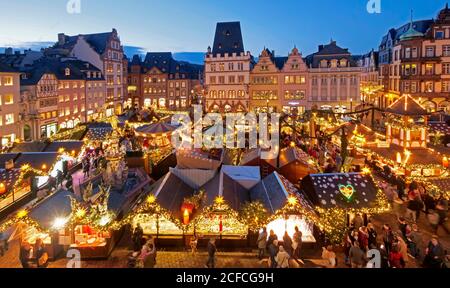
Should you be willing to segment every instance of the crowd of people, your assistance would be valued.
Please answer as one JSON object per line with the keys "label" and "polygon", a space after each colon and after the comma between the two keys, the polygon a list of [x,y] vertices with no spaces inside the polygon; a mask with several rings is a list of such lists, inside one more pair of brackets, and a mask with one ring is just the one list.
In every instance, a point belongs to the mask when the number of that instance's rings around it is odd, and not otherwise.
{"label": "crowd of people", "polygon": [[272,268],[290,268],[290,260],[300,262],[300,254],[302,246],[302,233],[297,226],[295,227],[295,231],[292,237],[286,231],[282,239],[279,240],[278,237],[273,230],[270,230],[269,235],[267,232],[267,228],[263,228],[259,234],[257,241],[258,253],[258,257],[261,262],[264,259],[267,251],[269,255],[268,259],[268,266]]}

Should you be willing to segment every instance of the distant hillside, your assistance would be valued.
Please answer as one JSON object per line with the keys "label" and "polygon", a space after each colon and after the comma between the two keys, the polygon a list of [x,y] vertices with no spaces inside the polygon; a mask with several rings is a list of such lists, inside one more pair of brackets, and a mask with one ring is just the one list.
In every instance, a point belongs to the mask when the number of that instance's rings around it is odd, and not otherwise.
{"label": "distant hillside", "polygon": [[[21,51],[30,49],[38,52],[42,48],[46,48],[54,45],[54,42],[24,42],[22,43],[18,43],[13,45],[9,45],[4,47],[0,47],[0,53],[4,53],[5,48],[12,47],[16,51]],[[189,62],[195,64],[199,64],[203,65],[204,61],[204,57],[205,53],[201,52],[174,52],[173,55],[176,60]],[[131,59],[133,55],[139,54],[145,56],[146,52],[143,47],[129,46],[124,46],[124,52],[127,57]]]}

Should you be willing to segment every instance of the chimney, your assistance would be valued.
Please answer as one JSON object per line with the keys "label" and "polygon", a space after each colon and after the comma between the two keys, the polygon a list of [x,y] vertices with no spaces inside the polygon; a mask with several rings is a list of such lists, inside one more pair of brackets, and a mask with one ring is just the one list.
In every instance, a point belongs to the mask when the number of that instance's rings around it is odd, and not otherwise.
{"label": "chimney", "polygon": [[323,45],[319,45],[318,50],[319,52],[323,50],[324,46]]}
{"label": "chimney", "polygon": [[5,49],[5,54],[8,55],[13,55],[13,48],[9,47]]}
{"label": "chimney", "polygon": [[58,44],[60,45],[64,45],[65,43],[66,37],[64,33],[60,33],[59,35],[58,33]]}

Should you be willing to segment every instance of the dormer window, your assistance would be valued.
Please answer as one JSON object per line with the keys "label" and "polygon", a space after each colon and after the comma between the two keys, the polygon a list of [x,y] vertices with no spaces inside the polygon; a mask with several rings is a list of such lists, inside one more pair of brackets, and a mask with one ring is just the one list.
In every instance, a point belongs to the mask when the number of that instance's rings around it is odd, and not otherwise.
{"label": "dormer window", "polygon": [[70,70],[71,69],[67,68],[65,70],[65,76],[70,76]]}
{"label": "dormer window", "polygon": [[236,41],[234,44],[234,48],[236,49],[240,46],[239,45]]}
{"label": "dormer window", "polygon": [[231,34],[231,33],[228,29],[225,33],[226,36],[230,36]]}
{"label": "dormer window", "polygon": [[435,33],[435,39],[444,39],[444,35],[445,35],[444,31],[440,30],[437,30]]}

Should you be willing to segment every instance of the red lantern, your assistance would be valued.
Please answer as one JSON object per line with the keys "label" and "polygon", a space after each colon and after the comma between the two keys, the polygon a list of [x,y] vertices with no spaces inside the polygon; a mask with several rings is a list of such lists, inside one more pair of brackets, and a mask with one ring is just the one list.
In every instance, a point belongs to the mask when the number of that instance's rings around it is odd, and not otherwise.
{"label": "red lantern", "polygon": [[2,195],[6,193],[6,187],[4,183],[0,183],[0,195]]}
{"label": "red lantern", "polygon": [[221,234],[223,231],[223,225],[222,216],[220,216],[219,219],[220,223],[219,221],[219,230]]}
{"label": "red lantern", "polygon": [[449,168],[449,161],[447,157],[445,155],[443,158],[443,164],[444,168],[447,168],[445,169]]}

